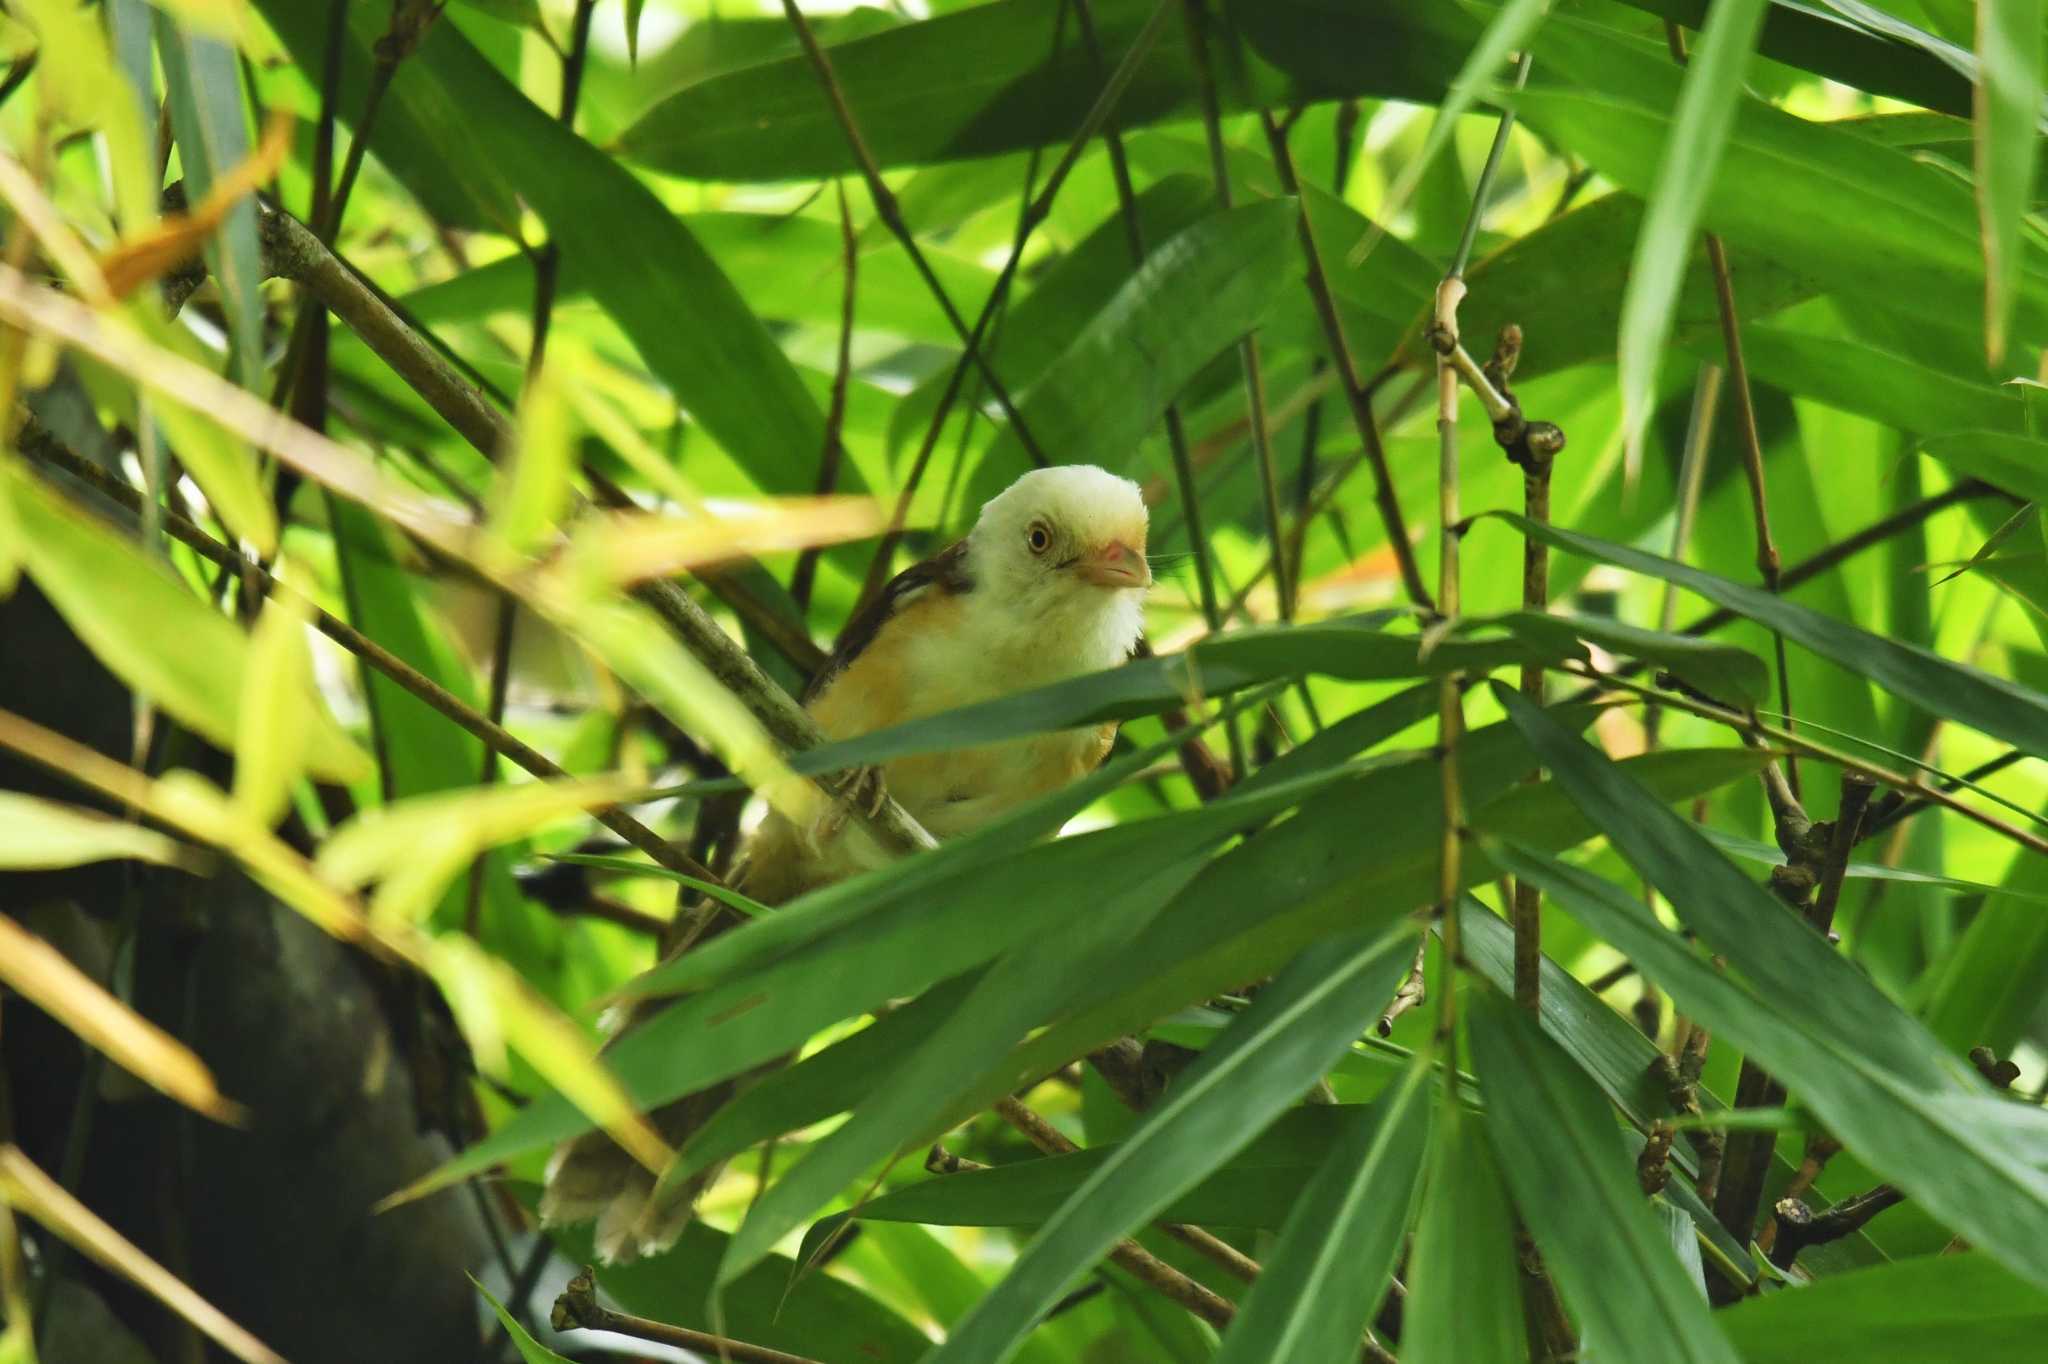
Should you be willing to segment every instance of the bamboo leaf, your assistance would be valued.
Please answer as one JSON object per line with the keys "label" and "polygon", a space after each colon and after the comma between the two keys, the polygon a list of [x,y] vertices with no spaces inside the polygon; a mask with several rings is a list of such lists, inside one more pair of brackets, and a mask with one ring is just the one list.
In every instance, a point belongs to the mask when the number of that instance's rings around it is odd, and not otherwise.
{"label": "bamboo leaf", "polygon": [[219,1122],[241,1122],[244,1110],[220,1094],[209,1068],[187,1047],[150,1022],[73,965],[62,953],[6,916],[0,914],[0,979],[128,1072],[181,1103]]}
{"label": "bamboo leaf", "polygon": [[1257,1364],[1278,1360],[1331,1364],[1356,1358],[1361,1334],[1376,1312],[1400,1248],[1429,1141],[1431,1084],[1425,1059],[1419,1056],[1373,1109],[1354,1118],[1305,1187],[1224,1341],[1218,1364]]}
{"label": "bamboo leaf", "polygon": [[1743,80],[1766,6],[1765,0],[1722,0],[1712,7],[1690,61],[1673,115],[1669,139],[1660,154],[1660,168],[1649,192],[1621,316],[1619,366],[1629,440],[1639,441],[1650,412],[1651,397],[1697,230],[1734,121]]}
{"label": "bamboo leaf", "polygon": [[[1793,1007],[1768,980],[1768,954],[1812,933],[1778,907],[1752,920],[1755,944],[1729,958],[1755,982],[1739,982],[1700,962],[1672,933],[1648,920],[1634,898],[1601,878],[1503,846],[1494,855],[1513,874],[1530,879],[1667,990],[1680,1007],[1771,1068],[1855,1154],[2015,1271],[2040,1283],[2043,1268],[2029,1250],[2048,1223],[2048,1174],[2027,1162],[2025,1140],[1982,1108],[1990,1090],[1923,1033],[1920,1063],[1901,1065],[1895,1049],[1821,1014],[1834,1008],[1832,1001]],[[1682,914],[1701,900],[1681,890],[1672,900]],[[1865,978],[1849,969],[1861,992],[1875,994]]]}
{"label": "bamboo leaf", "polygon": [[2037,755],[2048,756],[2048,699],[2030,689],[1910,644],[1885,639],[1790,601],[1703,570],[1552,525],[1540,525],[1512,512],[1487,513],[1556,548],[1677,584],[1765,626],[1934,715],[1952,718]]}
{"label": "bamboo leaf", "polygon": [[1737,1364],[1737,1355],[1710,1317],[1707,1302],[1672,1256],[1669,1234],[1658,1225],[1635,1182],[1632,1160],[1620,1140],[1608,1106],[1582,1072],[1523,1013],[1496,991],[1481,988],[1467,995],[1472,1049],[1486,1102],[1485,1120],[1493,1151],[1550,1271],[1585,1332],[1619,1357]]}
{"label": "bamboo leaf", "polygon": [[[372,140],[382,155],[412,156],[422,179],[450,177],[490,212],[501,231],[518,222],[514,202],[524,202],[547,224],[552,244],[578,265],[591,292],[636,345],[643,360],[764,491],[811,492],[815,481],[814,459],[823,442],[823,415],[782,350],[703,247],[642,181],[542,110],[508,80],[451,24],[437,24],[405,65],[405,79],[394,83]],[[293,0],[257,0],[302,69],[317,76],[325,43],[326,13]],[[388,18],[372,6],[354,6],[346,73],[371,69],[370,49]]]}
{"label": "bamboo leaf", "polygon": [[1122,1234],[1157,1213],[1171,1198],[1227,1158],[1318,1078],[1381,1009],[1412,958],[1412,940],[1406,929],[1348,935],[1309,948],[1267,986],[1225,1034],[1182,1074],[1131,1135],[1029,1243],[1007,1275],[930,1357],[934,1364],[963,1360],[997,1364],[1011,1356],[1038,1316]]}
{"label": "bamboo leaf", "polygon": [[1448,1120],[1438,1128],[1409,1264],[1409,1297],[1404,1306],[1402,1350],[1403,1364],[1454,1364],[1483,1359],[1507,1364],[1528,1358],[1524,1345],[1512,1210],[1494,1154],[1478,1119],[1454,1106],[1446,1106]]}
{"label": "bamboo leaf", "polygon": [[195,870],[205,865],[202,855],[164,835],[133,822],[17,792],[0,790],[0,866],[10,870],[50,869],[75,866],[101,860],[132,858],[157,864]]}
{"label": "bamboo leaf", "polygon": [[[233,750],[240,728],[239,703],[250,663],[250,638],[127,540],[83,514],[24,472],[0,473],[22,537],[21,552],[30,574],[69,624],[108,668],[175,718],[224,750]],[[304,737],[307,767],[325,780],[358,780],[369,768],[365,755],[342,733],[309,683],[276,701],[290,708],[290,722]],[[110,579],[119,581],[119,590],[107,590]]]}
{"label": "bamboo leaf", "polygon": [[35,1165],[13,1144],[0,1145],[0,1200],[31,1218],[87,1256],[142,1288],[235,1356],[251,1364],[285,1364],[278,1355],[135,1246]]}
{"label": "bamboo leaf", "polygon": [[477,1292],[489,1305],[525,1364],[571,1364],[563,1356],[538,1342],[474,1276],[470,1275],[470,1279]]}
{"label": "bamboo leaf", "polygon": [[[195,34],[160,12],[156,29],[169,109],[181,156],[188,204],[197,206],[249,158],[252,150],[245,123],[236,51],[229,43]],[[246,194],[228,210],[219,232],[207,251],[209,267],[224,296],[237,380],[246,389],[260,388],[264,372],[262,271],[255,200]]]}
{"label": "bamboo leaf", "polygon": [[1984,337],[1987,362],[1996,369],[2003,361],[2021,275],[2021,241],[2034,190],[2043,89],[2042,62],[2044,10],[2040,0],[1987,0],[1977,6],[1977,53],[1981,75],[1976,110],[1976,169],[1986,288]]}
{"label": "bamboo leaf", "polygon": [[1807,1364],[1816,1359],[1841,1356],[1909,1364],[2025,1364],[2037,1356],[2044,1331],[2048,1331],[2048,1292],[2008,1272],[1989,1257],[1974,1252],[1918,1258],[1823,1278],[1805,1287],[1747,1299],[1715,1315],[1748,1364]]}

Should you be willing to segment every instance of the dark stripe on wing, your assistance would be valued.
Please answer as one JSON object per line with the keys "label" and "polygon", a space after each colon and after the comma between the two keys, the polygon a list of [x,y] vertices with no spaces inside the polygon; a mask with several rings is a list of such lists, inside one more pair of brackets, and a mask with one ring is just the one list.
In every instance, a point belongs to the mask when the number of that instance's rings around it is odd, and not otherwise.
{"label": "dark stripe on wing", "polygon": [[901,571],[862,609],[857,612],[842,631],[827,662],[807,686],[802,699],[807,703],[816,697],[870,645],[890,618],[926,590],[935,589],[952,595],[973,591],[974,584],[966,569],[968,544],[963,538],[936,555]]}

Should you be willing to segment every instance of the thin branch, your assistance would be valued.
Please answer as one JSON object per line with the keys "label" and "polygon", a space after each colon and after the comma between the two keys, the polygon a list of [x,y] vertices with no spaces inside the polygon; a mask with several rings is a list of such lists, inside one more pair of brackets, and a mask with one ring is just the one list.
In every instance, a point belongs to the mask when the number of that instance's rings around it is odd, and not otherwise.
{"label": "thin branch", "polygon": [[[1160,1223],[1161,1231],[1209,1259],[1240,1280],[1251,1282],[1260,1274],[1260,1266],[1228,1243],[1197,1226],[1179,1223]],[[1042,1115],[1013,1097],[1006,1096],[995,1105],[995,1111],[1044,1154],[1054,1156],[1071,1155],[1081,1150]]]}
{"label": "thin branch", "polygon": [[820,1364],[816,1360],[730,1338],[614,1311],[597,1302],[594,1272],[588,1267],[570,1280],[552,1308],[550,1323],[555,1330],[585,1329],[608,1331],[742,1364]]}
{"label": "thin branch", "polygon": [[[857,239],[843,180],[833,181],[839,212],[842,253],[842,292],[840,325],[834,373],[816,490],[821,496],[835,491],[844,454],[842,436],[851,372],[851,345],[857,304]],[[799,553],[788,588],[800,614],[807,614],[821,548],[812,546]]]}
{"label": "thin branch", "polygon": [[[1270,540],[1271,568],[1281,620],[1291,620],[1294,608],[1294,583],[1287,555],[1266,415],[1266,393],[1257,335],[1248,331],[1237,344],[1246,392],[1250,432]],[[1208,45],[1208,18],[1205,0],[1184,0],[1184,13],[1215,192],[1221,208],[1230,209],[1233,200],[1217,93]]]}
{"label": "thin branch", "polygon": [[[267,255],[275,271],[312,291],[470,444],[488,457],[512,448],[515,434],[508,419],[325,246],[291,216],[266,206],[260,215]],[[674,581],[660,580],[637,584],[632,593],[668,624],[678,638],[786,748],[801,750],[823,742],[815,723]],[[856,809],[851,815],[889,847],[904,850],[934,846],[932,838],[892,799],[885,799],[877,815]],[[585,477],[602,502],[615,507],[632,507],[632,498],[599,471],[586,468]]]}
{"label": "thin branch", "polygon": [[[1741,340],[1739,321],[1725,249],[1717,233],[1702,233],[1713,279],[1729,377],[1735,394],[1738,423],[1755,532],[1757,567],[1767,590],[1774,594],[1782,593],[1781,562],[1771,531],[1759,431]],[[1782,633],[1773,631],[1774,649],[1780,694],[1780,709],[1790,726],[1794,712],[1790,692],[1787,649]],[[1665,21],[1667,44],[1675,61],[1682,66],[1689,64],[1684,35],[1675,21]],[[1787,780],[1796,797],[1801,787],[1795,760],[1787,758]]]}
{"label": "thin branch", "polygon": [[1846,771],[1841,774],[1838,813],[1833,824],[1827,856],[1810,918],[1814,925],[1824,936],[1831,933],[1833,919],[1852,850],[1860,838],[1860,825],[1876,783],[1864,774]]}
{"label": "thin branch", "polygon": [[[1233,1304],[1142,1248],[1136,1241],[1124,1238],[1111,1247],[1107,1255],[1111,1261],[1147,1285],[1221,1331],[1226,1331],[1237,1313]],[[934,1174],[962,1173],[988,1169],[986,1165],[960,1157],[935,1144],[926,1158],[925,1169]]]}
{"label": "thin branch", "polygon": [[[920,483],[969,366],[993,317],[1003,308],[1022,261],[1023,249],[1035,227],[1046,218],[1061,186],[1087,146],[1104,125],[1162,31],[1174,0],[1161,0],[1096,99],[1039,193],[1023,209],[1012,249],[983,306],[970,339],[970,350],[954,365],[913,461],[888,532],[884,534],[863,593],[863,600],[871,599],[887,579],[887,568],[907,517],[911,498]],[[1025,449],[1040,466],[1048,462],[1032,446]],[[793,6],[793,0],[784,0],[785,8]]]}
{"label": "thin branch", "polygon": [[[476,711],[367,636],[315,605],[311,621],[327,636],[478,739],[537,778],[559,779],[569,773]],[[22,427],[21,450],[80,479],[130,511],[140,511],[141,497],[135,489],[73,453],[32,422]],[[281,584],[268,570],[223,545],[182,515],[165,509],[164,530],[210,562],[239,575],[251,575],[265,592],[277,591]],[[606,807],[592,812],[602,823],[664,867],[700,879],[719,879],[620,808]]]}
{"label": "thin branch", "polygon": [[[1423,581],[1399,502],[1371,400],[1373,386],[1361,382],[1304,204],[1298,212],[1297,227],[1304,255],[1305,283],[1314,305],[1336,373],[1375,479],[1375,501],[1409,601],[1425,611],[1435,610],[1435,603]],[[1260,111],[1282,192],[1301,198],[1300,185],[1284,135],[1265,110]],[[1309,518],[1305,509],[1300,524],[1305,527]]]}
{"label": "thin branch", "polygon": [[[1185,424],[1177,401],[1168,401],[1163,417],[1185,529],[1193,557],[1202,614],[1211,634],[1223,627],[1215,585],[1215,576]],[[1118,201],[1119,215],[1134,268],[1143,265],[1147,249],[1126,153],[1117,122],[1112,114],[1103,120],[1102,136]],[[1103,77],[1105,64],[1089,0],[1076,0],[1075,10],[1084,44],[1096,79]],[[1231,753],[1231,780],[1242,781],[1248,766],[1241,728],[1234,722],[1225,727]]]}
{"label": "thin branch", "polygon": [[970,329],[921,250],[860,131],[830,59],[822,48],[796,0],[782,0],[782,8],[817,76],[874,202],[877,215],[898,241],[963,344],[967,360],[978,370],[1033,462],[1042,466],[1048,462],[981,347],[989,315],[987,309]]}
{"label": "thin branch", "polygon": [[[524,382],[530,391],[543,368],[559,281],[560,249],[552,239],[535,255],[530,344]],[[502,727],[509,688],[512,655],[518,616],[516,597],[500,589],[493,624],[493,642],[489,676],[489,722]],[[570,47],[564,59],[559,122],[573,130],[596,0],[578,0],[573,20]],[[465,903],[465,929],[473,938],[478,933],[487,867],[493,852],[481,849],[468,872]],[[482,754],[477,787],[494,786],[498,775],[498,756],[487,746]]]}

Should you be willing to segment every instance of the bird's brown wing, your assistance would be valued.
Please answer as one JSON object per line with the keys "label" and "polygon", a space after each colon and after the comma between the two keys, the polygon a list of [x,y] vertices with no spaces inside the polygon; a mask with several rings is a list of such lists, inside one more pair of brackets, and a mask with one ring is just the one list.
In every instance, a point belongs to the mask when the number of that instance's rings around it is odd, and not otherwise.
{"label": "bird's brown wing", "polygon": [[808,684],[802,699],[807,706],[824,692],[876,638],[888,621],[920,597],[934,590],[956,596],[973,590],[975,584],[966,569],[968,544],[963,538],[936,555],[900,571],[845,625],[826,664]]}

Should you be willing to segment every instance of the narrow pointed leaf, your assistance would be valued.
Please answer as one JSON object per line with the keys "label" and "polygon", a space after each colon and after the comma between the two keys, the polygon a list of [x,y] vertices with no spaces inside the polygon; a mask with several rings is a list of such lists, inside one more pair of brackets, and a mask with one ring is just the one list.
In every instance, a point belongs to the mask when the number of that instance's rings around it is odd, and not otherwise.
{"label": "narrow pointed leaf", "polygon": [[2048,1292],[2013,1275],[1989,1257],[1976,1253],[1928,1256],[1824,1278],[1808,1286],[1746,1299],[1716,1316],[1748,1364],[1812,1364],[1815,1360],[1839,1357],[1898,1364],[2032,1364],[2048,1334]]}
{"label": "narrow pointed leaf", "polygon": [[1977,52],[1981,75],[1976,104],[1976,172],[1986,283],[1984,334],[1987,360],[1995,368],[2004,360],[2015,299],[2020,284],[2023,223],[2031,204],[2036,173],[2042,94],[2043,5],[2040,0],[1982,0],[1977,7]]}
{"label": "narrow pointed leaf", "polygon": [[1551,525],[1534,523],[1514,512],[1487,513],[1559,549],[1672,582],[1782,634],[1827,659],[1933,714],[1960,721],[2033,754],[2048,756],[2048,696],[1911,644],[1889,640],[1775,595],[1655,555]]}
{"label": "narrow pointed leaf", "polygon": [[1378,1103],[1352,1120],[1301,1194],[1226,1337],[1217,1364],[1259,1364],[1280,1359],[1303,1364],[1337,1364],[1357,1358],[1360,1337],[1384,1295],[1408,1219],[1429,1138],[1433,1088],[1426,1064],[1419,1057]]}
{"label": "narrow pointed leaf", "polygon": [[1619,362],[1626,417],[1631,438],[1638,437],[1648,417],[1657,370],[1671,330],[1673,310],[1695,248],[1695,234],[1723,155],[1767,0],[1720,0],[1711,9],[1689,63],[1655,181],[1649,193],[1621,317]]}
{"label": "narrow pointed leaf", "polygon": [[1408,1268],[1409,1295],[1404,1305],[1401,1356],[1405,1364],[1460,1364],[1481,1359],[1509,1364],[1526,1359],[1514,1241],[1513,1214],[1495,1157],[1478,1116],[1452,1109],[1451,1120],[1438,1128]]}
{"label": "narrow pointed leaf", "polygon": [[1495,990],[1474,990],[1467,998],[1474,1063],[1486,1098],[1485,1121],[1492,1148],[1547,1266],[1584,1331],[1624,1358],[1738,1364],[1738,1355],[1713,1323],[1707,1301],[1689,1281],[1672,1251],[1669,1235],[1652,1213],[1635,1181],[1634,1165],[1603,1097],[1581,1070],[1521,1011]]}
{"label": "narrow pointed leaf", "polygon": [[1320,1076],[1383,1007],[1412,958],[1412,937],[1403,929],[1338,937],[1302,953],[1174,1084],[1133,1133],[1027,1246],[1008,1274],[931,1356],[932,1364],[969,1360],[997,1364],[1010,1357],[1038,1317],[1127,1230],[1157,1213],[1176,1195],[1235,1152]]}

